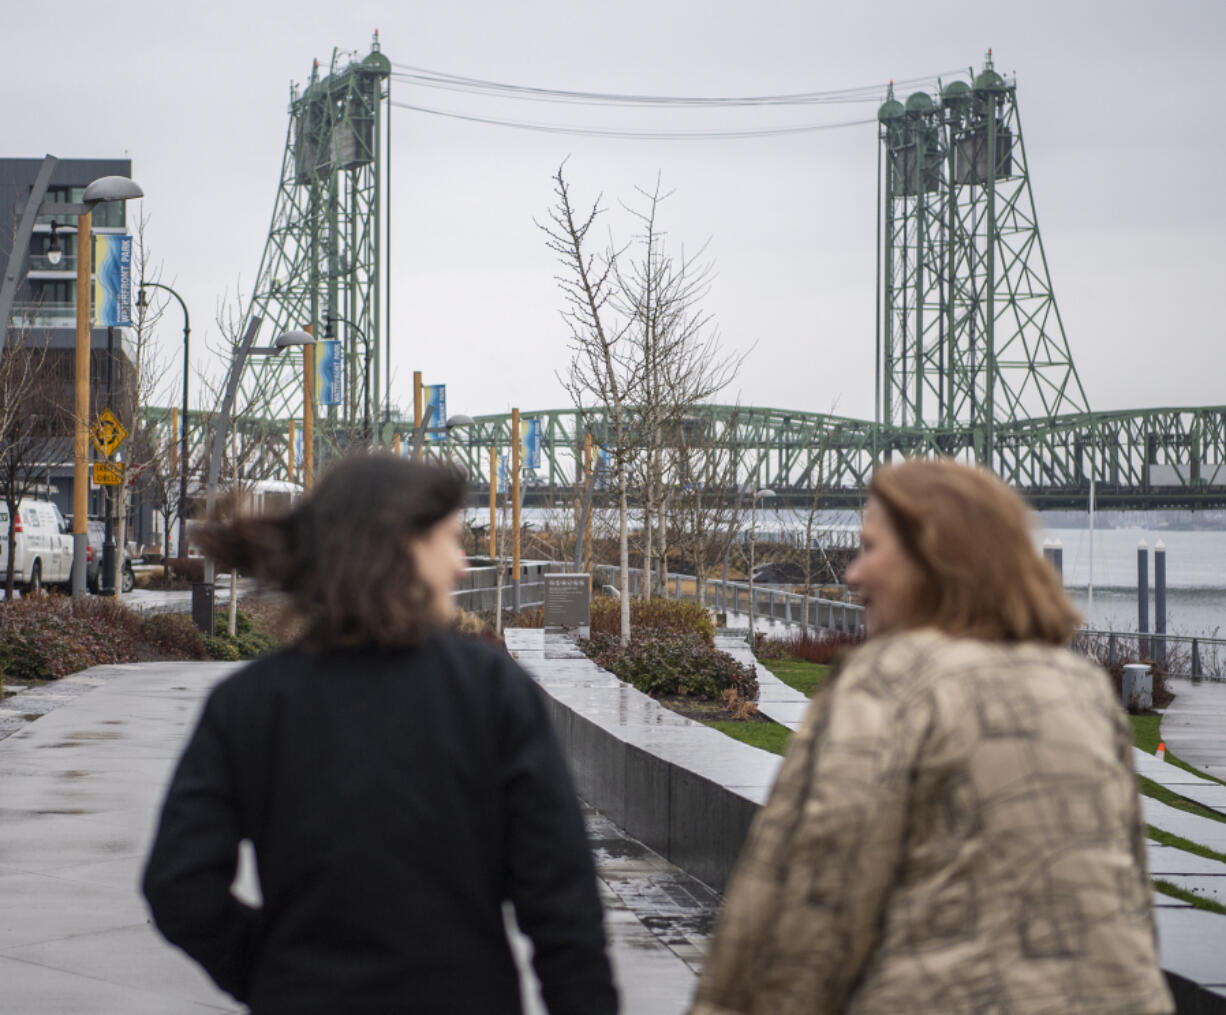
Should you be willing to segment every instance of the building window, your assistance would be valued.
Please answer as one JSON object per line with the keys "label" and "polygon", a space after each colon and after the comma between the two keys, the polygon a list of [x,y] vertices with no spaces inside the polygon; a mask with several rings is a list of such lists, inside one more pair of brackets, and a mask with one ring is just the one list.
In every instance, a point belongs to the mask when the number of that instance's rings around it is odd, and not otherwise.
{"label": "building window", "polygon": [[[92,227],[103,228],[122,228],[125,224],[125,201],[101,202],[93,207]],[[79,203],[83,201],[84,187],[55,186],[48,188],[44,200],[48,202],[61,203]],[[62,225],[76,225],[78,218],[74,215],[57,215],[53,216],[42,216],[36,221],[47,224],[53,220]]]}

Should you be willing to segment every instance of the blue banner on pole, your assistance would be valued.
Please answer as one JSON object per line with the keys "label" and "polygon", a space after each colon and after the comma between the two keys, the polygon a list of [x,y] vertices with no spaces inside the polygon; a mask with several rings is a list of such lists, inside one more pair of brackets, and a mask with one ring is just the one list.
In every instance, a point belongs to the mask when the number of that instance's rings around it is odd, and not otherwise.
{"label": "blue banner on pole", "polygon": [[541,451],[542,435],[541,420],[537,418],[522,420],[521,447],[521,468],[527,470],[536,470],[541,468]]}
{"label": "blue banner on pole", "polygon": [[100,233],[95,235],[95,254],[96,262],[94,292],[95,324],[99,326],[131,326],[131,265],[132,239],[130,235]]}
{"label": "blue banner on pole", "polygon": [[320,339],[315,342],[316,360],[316,404],[332,406],[341,404],[341,381],[340,372],[341,356],[339,339]]}
{"label": "blue banner on pole", "polygon": [[441,441],[446,439],[446,423],[447,419],[446,404],[446,384],[436,384],[434,385],[423,385],[423,396],[425,405],[432,408],[429,419],[429,425],[427,430],[437,432],[427,432],[426,439],[433,441]]}
{"label": "blue banner on pole", "polygon": [[509,456],[503,453],[499,458],[498,480],[497,493],[504,493],[509,489],[510,485],[509,473],[510,469]]}
{"label": "blue banner on pole", "polygon": [[613,462],[611,452],[603,446],[599,446],[597,450],[597,458],[595,464],[595,489],[607,489],[613,486]]}

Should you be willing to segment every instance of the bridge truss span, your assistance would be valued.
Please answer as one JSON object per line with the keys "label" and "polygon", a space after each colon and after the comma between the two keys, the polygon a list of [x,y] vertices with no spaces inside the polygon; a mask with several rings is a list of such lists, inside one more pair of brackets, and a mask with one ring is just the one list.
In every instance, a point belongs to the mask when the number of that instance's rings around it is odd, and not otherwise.
{"label": "bridge truss span", "polygon": [[[1104,508],[1138,509],[1226,507],[1226,406],[1082,413],[997,424],[991,467],[1039,508],[1085,508],[1093,477],[1097,503]],[[875,465],[911,457],[946,456],[968,462],[984,460],[984,434],[982,428],[905,428],[827,414],[731,405],[698,406],[689,422],[691,433],[700,432],[710,453],[729,453],[736,461],[736,481],[728,491],[769,486],[785,503],[810,504],[817,490],[828,507],[861,505]],[[541,419],[542,467],[526,475],[525,498],[530,502],[557,503],[574,497],[585,432],[590,432],[598,448],[609,431],[603,412],[554,409],[521,413],[521,419]],[[502,456],[510,449],[510,414],[482,416],[434,450],[464,463],[475,488],[488,489],[491,446]]]}

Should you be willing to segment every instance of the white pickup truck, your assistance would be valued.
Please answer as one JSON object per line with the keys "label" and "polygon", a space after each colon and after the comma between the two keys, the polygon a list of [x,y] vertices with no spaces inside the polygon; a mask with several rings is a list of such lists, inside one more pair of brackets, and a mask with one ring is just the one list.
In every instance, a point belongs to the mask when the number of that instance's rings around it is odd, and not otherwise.
{"label": "white pickup truck", "polygon": [[[14,577],[17,584],[25,591],[36,591],[44,585],[70,583],[73,559],[73,537],[62,514],[52,501],[25,498],[20,504],[15,527]],[[0,501],[0,588],[7,572],[9,549],[9,513],[6,505]]]}

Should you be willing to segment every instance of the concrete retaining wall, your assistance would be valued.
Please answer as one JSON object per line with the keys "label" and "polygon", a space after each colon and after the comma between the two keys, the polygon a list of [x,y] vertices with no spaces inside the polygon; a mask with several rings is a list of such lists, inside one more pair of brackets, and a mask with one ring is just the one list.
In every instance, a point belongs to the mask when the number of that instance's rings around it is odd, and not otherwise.
{"label": "concrete retaining wall", "polygon": [[724,891],[758,806],[757,802],[623,739],[549,695],[546,701],[573,772],[580,795],[628,833],[717,891]]}

